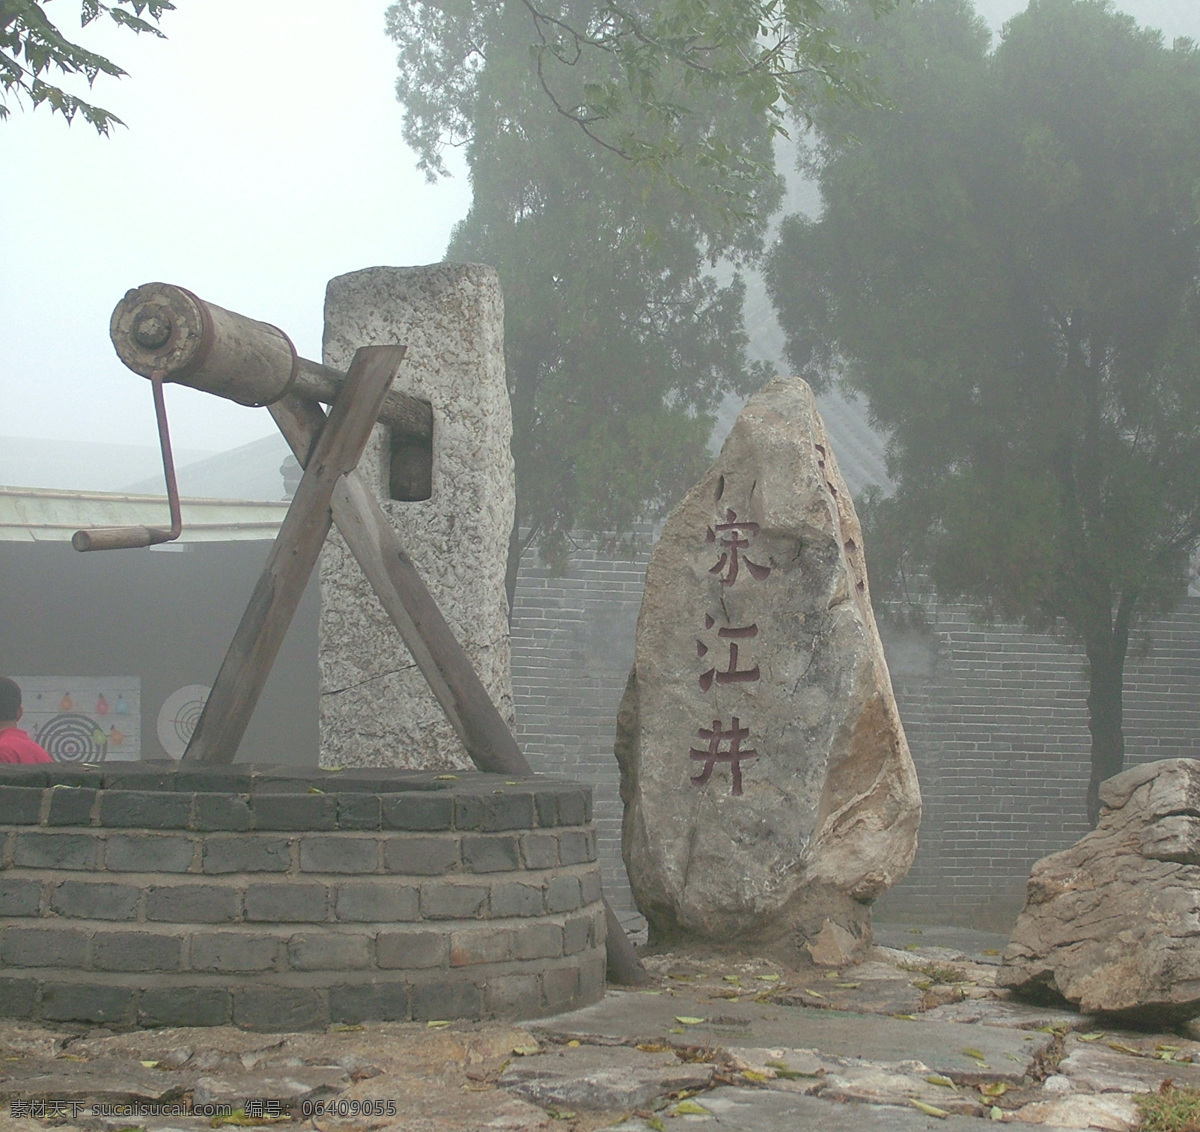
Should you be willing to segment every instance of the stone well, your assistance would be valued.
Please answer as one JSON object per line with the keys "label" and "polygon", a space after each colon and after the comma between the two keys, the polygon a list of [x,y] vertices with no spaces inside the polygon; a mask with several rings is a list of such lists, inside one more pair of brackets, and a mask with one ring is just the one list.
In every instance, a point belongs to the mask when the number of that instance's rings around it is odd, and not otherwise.
{"label": "stone well", "polygon": [[516,779],[465,771],[449,774],[382,770],[320,771],[292,768],[131,763],[124,766],[0,766],[0,1016],[126,1026],[236,1025],[250,1029],[309,1029],[359,1021],[538,1017],[595,1001],[604,993],[605,925],[588,786],[536,777]]}

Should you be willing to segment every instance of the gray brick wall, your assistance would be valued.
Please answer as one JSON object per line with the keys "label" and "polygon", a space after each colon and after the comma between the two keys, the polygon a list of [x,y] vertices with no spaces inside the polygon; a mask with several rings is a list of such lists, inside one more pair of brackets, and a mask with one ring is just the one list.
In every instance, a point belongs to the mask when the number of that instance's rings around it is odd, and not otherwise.
{"label": "gray brick wall", "polygon": [[[1074,843],[1087,829],[1084,806],[1089,746],[1082,651],[1063,637],[1025,632],[1014,625],[978,626],[964,606],[932,606],[924,631],[882,630],[893,682],[921,783],[925,809],[918,854],[910,876],[878,902],[878,917],[1008,929],[1019,910],[1029,869],[1036,859]],[[646,536],[633,558],[607,553],[595,539],[579,538],[564,577],[553,577],[531,548],[523,560],[512,624],[513,679],[519,739],[535,769],[588,783],[593,787],[597,847],[608,895],[619,912],[634,909],[620,855],[621,807],[613,745],[617,710],[632,661],[635,629],[650,541]],[[1124,682],[1127,765],[1200,752],[1200,598],[1189,598],[1176,613],[1151,623],[1132,645]]]}
{"label": "gray brick wall", "polygon": [[[121,1025],[239,1025],[257,1029],[304,1028],[341,1022],[497,1015],[526,1018],[592,1002],[603,992],[605,923],[588,791],[579,785],[465,772],[451,775],[345,772],[243,773],[123,764],[117,767],[0,766],[0,1015]],[[214,791],[232,786],[245,808],[213,805]],[[222,815],[234,824],[281,832],[229,832],[209,828]],[[76,824],[63,824],[65,795],[88,801],[72,810]],[[445,805],[403,805],[412,794],[441,798]],[[143,815],[148,829],[130,827],[133,814]],[[414,815],[417,830],[404,829],[403,816]]]}
{"label": "gray brick wall", "polygon": [[[925,809],[917,858],[907,879],[879,900],[879,917],[955,923],[1008,930],[1020,908],[1030,868],[1038,858],[1072,844],[1087,831],[1084,797],[1089,771],[1085,662],[1081,648],[1063,637],[1028,633],[1015,626],[974,624],[965,606],[931,606],[927,632],[883,630],[893,683],[921,782]],[[1134,637],[1126,667],[1124,702],[1127,767],[1162,758],[1196,755],[1200,750],[1200,599],[1189,597],[1175,613],[1150,623]]]}
{"label": "gray brick wall", "polygon": [[629,913],[634,907],[620,853],[622,807],[613,747],[616,714],[632,662],[634,637],[650,543],[645,536],[628,557],[606,551],[597,540],[578,536],[566,575],[556,576],[538,560],[535,546],[523,557],[511,626],[511,646],[518,740],[535,770],[584,782],[592,786],[598,858],[602,862],[605,890],[616,911]]}

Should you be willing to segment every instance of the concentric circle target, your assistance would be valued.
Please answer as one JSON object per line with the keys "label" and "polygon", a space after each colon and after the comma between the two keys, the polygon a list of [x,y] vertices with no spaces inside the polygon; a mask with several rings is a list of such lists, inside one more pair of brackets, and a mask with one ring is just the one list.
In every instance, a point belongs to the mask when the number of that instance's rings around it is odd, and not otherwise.
{"label": "concentric circle target", "polygon": [[206,685],[188,685],[179,689],[167,698],[159,712],[157,722],[157,734],[164,751],[173,758],[181,758],[194,732],[210,690]]}
{"label": "concentric circle target", "polygon": [[35,739],[58,763],[99,763],[105,760],[107,753],[107,740],[95,721],[86,715],[75,713],[61,713],[48,720],[38,729]]}

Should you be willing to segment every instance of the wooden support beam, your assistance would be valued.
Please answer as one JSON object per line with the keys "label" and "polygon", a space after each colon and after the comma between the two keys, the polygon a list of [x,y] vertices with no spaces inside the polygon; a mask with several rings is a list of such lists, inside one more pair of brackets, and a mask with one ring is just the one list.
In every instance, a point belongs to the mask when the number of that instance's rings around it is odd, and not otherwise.
{"label": "wooden support beam", "polygon": [[405,352],[404,346],[376,346],[359,348],[327,422],[304,448],[305,471],[184,755],[184,760],[231,764],[332,523],[331,498],[339,478],[356,467],[377,418],[378,410]]}
{"label": "wooden support beam", "polygon": [[[356,471],[342,476],[331,497],[332,518],[476,766],[485,772],[526,775],[534,773],[467,656],[428,590],[384,512]],[[269,409],[299,462],[304,466],[315,437],[321,435],[322,410],[310,401],[288,395]],[[608,980],[619,985],[647,985],[650,980],[605,896]]]}

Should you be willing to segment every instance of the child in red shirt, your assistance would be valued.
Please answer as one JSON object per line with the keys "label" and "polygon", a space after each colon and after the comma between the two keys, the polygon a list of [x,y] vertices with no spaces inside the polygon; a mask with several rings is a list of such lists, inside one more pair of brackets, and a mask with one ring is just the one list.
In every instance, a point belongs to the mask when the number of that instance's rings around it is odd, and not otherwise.
{"label": "child in red shirt", "polygon": [[54,761],[44,749],[30,738],[25,731],[16,726],[23,714],[22,700],[20,687],[8,677],[0,677],[0,764],[25,764],[50,763]]}

